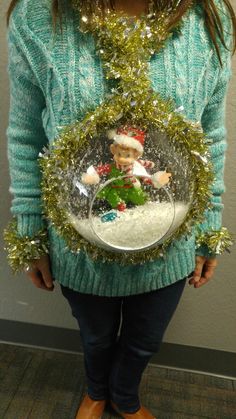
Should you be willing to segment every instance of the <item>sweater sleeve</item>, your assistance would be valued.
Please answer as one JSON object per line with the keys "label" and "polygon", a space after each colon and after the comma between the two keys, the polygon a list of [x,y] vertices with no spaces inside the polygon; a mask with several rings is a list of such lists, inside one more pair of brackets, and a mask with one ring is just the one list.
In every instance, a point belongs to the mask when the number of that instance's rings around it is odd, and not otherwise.
{"label": "sweater sleeve", "polygon": [[13,19],[11,19],[7,34],[8,50],[8,71],[10,87],[10,98],[9,119],[6,133],[8,142],[8,155],[10,175],[11,182],[10,187],[10,191],[13,195],[11,208],[11,212],[17,219],[17,230],[20,236],[32,236],[45,227],[45,222],[43,218],[41,200],[41,192],[40,188],[41,176],[38,160],[39,153],[48,141],[46,137],[42,122],[42,112],[46,105],[43,93],[39,86],[23,48],[19,33],[15,27]]}
{"label": "sweater sleeve", "polygon": [[[208,234],[214,231],[219,231],[222,226],[222,214],[223,208],[222,197],[222,193],[225,192],[224,176],[225,152],[227,147],[226,136],[227,133],[225,123],[226,100],[228,84],[231,74],[231,56],[229,52],[227,55],[227,59],[224,63],[223,68],[220,68],[216,86],[210,99],[203,112],[201,122],[203,130],[207,137],[211,142],[209,148],[210,159],[213,165],[214,175],[214,180],[211,189],[212,194],[211,203],[211,208],[206,210],[204,220],[198,227],[202,234]],[[216,255],[209,250],[207,245],[203,244],[196,249],[196,254],[204,256],[212,256]]]}

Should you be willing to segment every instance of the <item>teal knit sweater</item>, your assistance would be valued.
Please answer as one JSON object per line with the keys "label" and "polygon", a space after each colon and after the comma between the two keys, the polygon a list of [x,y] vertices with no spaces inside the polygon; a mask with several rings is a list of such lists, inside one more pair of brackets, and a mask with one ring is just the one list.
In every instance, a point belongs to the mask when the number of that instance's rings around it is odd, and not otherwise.
{"label": "teal knit sweater", "polygon": [[[40,186],[41,176],[38,163],[39,152],[56,138],[62,128],[80,118],[89,110],[99,105],[109,91],[109,82],[105,79],[101,61],[96,54],[94,39],[91,34],[81,34],[78,29],[79,21],[78,16],[69,5],[68,0],[59,0],[62,16],[62,33],[58,27],[55,35],[52,29],[51,0],[41,0],[37,2],[29,0],[20,0],[11,15],[7,38],[9,55],[8,68],[10,84],[10,103],[9,124],[7,130],[9,163],[11,179],[10,191],[13,195],[11,211],[18,218],[18,234],[34,236],[42,227],[47,227],[50,241],[50,256],[53,278],[62,284],[80,292],[106,296],[123,296],[147,292],[172,284],[191,273],[195,266],[195,228],[191,234],[171,244],[165,256],[144,264],[121,266],[116,263],[105,263],[101,261],[94,261],[84,252],[74,254],[67,248],[66,244],[47,220],[43,217]],[[220,228],[223,205],[221,195],[225,189],[223,180],[224,160],[226,147],[225,110],[225,101],[231,70],[231,60],[230,53],[222,47],[221,51],[223,64],[221,68],[204,23],[203,13],[200,5],[196,5],[184,16],[182,31],[167,41],[164,49],[153,56],[150,62],[150,76],[154,90],[159,92],[163,98],[173,98],[177,107],[183,106],[186,118],[193,121],[200,121],[207,136],[213,140],[210,151],[215,173],[215,179],[213,187],[212,209],[205,212],[205,222],[200,226],[203,231]],[[208,255],[207,247],[199,248],[197,253]],[[230,26],[225,16],[223,25]],[[218,7],[223,8],[222,2],[217,0]],[[229,46],[231,41],[228,34],[226,40]]]}

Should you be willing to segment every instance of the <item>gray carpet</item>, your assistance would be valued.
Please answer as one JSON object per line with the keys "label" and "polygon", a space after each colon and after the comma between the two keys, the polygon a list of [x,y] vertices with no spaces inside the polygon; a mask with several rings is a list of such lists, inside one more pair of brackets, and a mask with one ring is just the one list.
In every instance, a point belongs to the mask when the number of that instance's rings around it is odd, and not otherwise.
{"label": "gray carpet", "polygon": [[[10,345],[1,343],[0,348],[0,419],[74,419],[79,404],[86,391],[82,355],[57,352]],[[158,419],[197,419],[201,418],[222,419],[236,419],[236,381],[234,380],[196,373],[165,368],[150,364],[143,375],[140,391],[141,402],[149,408]],[[111,419],[120,417],[108,407],[103,417],[103,419]]]}

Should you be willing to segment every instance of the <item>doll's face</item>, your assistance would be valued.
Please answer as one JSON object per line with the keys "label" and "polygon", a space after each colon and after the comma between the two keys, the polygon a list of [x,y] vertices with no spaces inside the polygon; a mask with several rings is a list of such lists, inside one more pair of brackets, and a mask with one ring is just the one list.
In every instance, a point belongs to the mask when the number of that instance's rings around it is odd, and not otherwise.
{"label": "doll's face", "polygon": [[113,155],[113,158],[115,162],[123,166],[127,166],[132,164],[140,157],[140,153],[135,149],[114,143],[110,145],[110,150]]}

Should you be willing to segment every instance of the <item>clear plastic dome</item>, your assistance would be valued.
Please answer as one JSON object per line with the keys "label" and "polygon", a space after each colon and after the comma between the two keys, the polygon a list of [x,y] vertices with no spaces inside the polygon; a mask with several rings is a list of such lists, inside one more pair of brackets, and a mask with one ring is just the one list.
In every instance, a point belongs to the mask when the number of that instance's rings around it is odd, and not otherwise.
{"label": "clear plastic dome", "polygon": [[191,170],[187,153],[169,139],[165,132],[150,128],[145,133],[137,128],[120,128],[113,129],[91,140],[85,150],[81,149],[74,157],[73,165],[66,171],[62,187],[67,189],[68,200],[61,202],[61,206],[65,209],[70,223],[88,241],[100,247],[113,251],[141,251],[161,244],[174,233],[183,222],[191,205],[193,186],[191,180]]}

